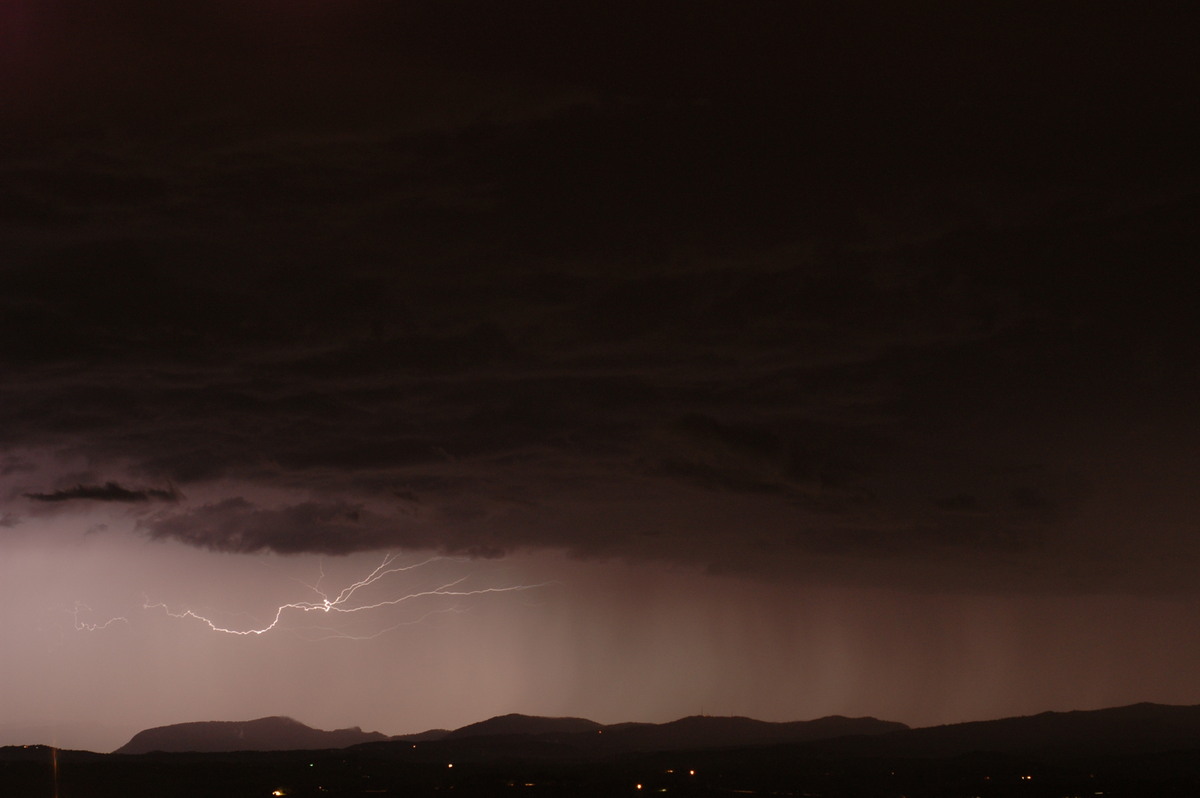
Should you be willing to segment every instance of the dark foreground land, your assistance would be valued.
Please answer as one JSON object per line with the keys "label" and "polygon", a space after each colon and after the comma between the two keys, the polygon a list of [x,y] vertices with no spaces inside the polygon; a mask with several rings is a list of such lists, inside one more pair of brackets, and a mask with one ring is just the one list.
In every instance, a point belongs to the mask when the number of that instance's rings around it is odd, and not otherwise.
{"label": "dark foreground land", "polygon": [[27,798],[140,798],[144,796],[210,797],[325,796],[507,796],[513,798],[541,798],[545,796],[822,796],[828,798],[937,798],[957,796],[1044,798],[1068,796],[1142,797],[1200,797],[1200,750],[1115,757],[1072,756],[1058,759],[979,753],[939,757],[880,757],[813,751],[789,745],[748,749],[629,755],[601,762],[575,762],[535,756],[449,762],[437,747],[401,750],[369,747],[334,751],[265,753],[104,755],[34,748],[8,753],[0,765],[0,795]]}
{"label": "dark foreground land", "polygon": [[[0,798],[230,798],[380,796],[459,798],[502,796],[506,798],[649,798],[653,796],[788,796],[820,798],[1065,798],[1195,798],[1200,795],[1200,708],[1143,704],[1097,711],[1060,713],[915,729],[869,719],[832,718],[795,724],[767,724],[742,718],[690,718],[663,725],[623,724],[602,727],[587,720],[506,716],[452,732],[379,740],[337,749],[190,753],[183,750],[104,754],[32,746],[0,748]],[[140,734],[134,739],[194,745],[221,738],[230,723],[165,727]],[[288,732],[287,739],[298,739],[294,720],[265,719],[235,726]]]}

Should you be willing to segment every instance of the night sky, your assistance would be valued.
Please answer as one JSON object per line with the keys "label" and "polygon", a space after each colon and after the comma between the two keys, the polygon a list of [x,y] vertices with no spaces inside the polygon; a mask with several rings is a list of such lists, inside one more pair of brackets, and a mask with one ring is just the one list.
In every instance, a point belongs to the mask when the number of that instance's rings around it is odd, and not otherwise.
{"label": "night sky", "polygon": [[548,2],[461,0],[207,0],[203,2],[2,0],[0,29],[0,741],[110,750],[150,725],[288,715],[323,729],[357,725],[391,734],[455,727],[505,712],[659,722],[699,713],[791,720],[863,714],[919,725],[1142,702],[1200,704],[1200,221],[1198,12],[1186,5],[1072,3]]}

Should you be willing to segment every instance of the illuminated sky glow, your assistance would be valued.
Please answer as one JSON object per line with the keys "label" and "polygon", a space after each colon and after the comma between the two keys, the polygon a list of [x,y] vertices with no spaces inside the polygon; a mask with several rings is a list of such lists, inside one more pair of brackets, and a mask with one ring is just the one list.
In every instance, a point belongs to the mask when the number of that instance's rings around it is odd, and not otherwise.
{"label": "illuminated sky glow", "polygon": [[394,734],[455,727],[507,712],[663,722],[701,711],[790,721],[837,713],[924,724],[1147,701],[1197,703],[1200,537],[1200,370],[1194,149],[1199,75],[1187,21],[1141,9],[943,10],[884,4],[871,16],[784,2],[573,3],[170,3],[130,0],[80,6],[12,0],[0,9],[0,627],[0,744],[42,742],[108,751],[150,725],[283,714],[325,729],[355,725]]}

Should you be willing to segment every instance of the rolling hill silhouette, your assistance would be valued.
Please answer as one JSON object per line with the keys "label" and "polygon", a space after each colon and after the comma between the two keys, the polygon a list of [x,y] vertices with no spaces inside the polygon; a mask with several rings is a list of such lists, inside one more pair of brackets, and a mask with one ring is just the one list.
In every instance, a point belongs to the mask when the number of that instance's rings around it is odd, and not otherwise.
{"label": "rolling hill silhouette", "polygon": [[604,728],[602,724],[587,719],[571,717],[550,717],[528,716],[514,713],[495,717],[459,728],[446,734],[445,739],[516,734],[567,734],[593,731]]}
{"label": "rolling hill silhouette", "polygon": [[1140,703],[1122,707],[1086,711],[1048,712],[1035,715],[912,729],[872,737],[826,741],[817,744],[822,750],[861,756],[908,756],[943,757],[982,752],[1010,754],[1057,756],[1088,755],[1133,755],[1170,752],[1200,748],[1200,706],[1178,706]]}
{"label": "rolling hill silhouette", "polygon": [[611,750],[634,751],[659,751],[793,743],[855,735],[876,735],[909,729],[905,724],[868,717],[860,718],[830,716],[813,720],[776,723],[736,716],[725,717],[705,716],[688,716],[665,724],[620,724],[605,728],[602,744]]}

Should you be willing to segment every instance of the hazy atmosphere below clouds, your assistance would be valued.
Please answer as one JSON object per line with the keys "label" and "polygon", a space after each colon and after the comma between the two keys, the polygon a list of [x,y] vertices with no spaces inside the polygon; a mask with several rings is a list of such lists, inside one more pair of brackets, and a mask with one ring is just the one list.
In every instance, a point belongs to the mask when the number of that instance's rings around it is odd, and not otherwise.
{"label": "hazy atmosphere below clouds", "polygon": [[12,0],[0,8],[0,721],[0,741],[110,750],[149,725],[286,714],[323,729],[356,725],[393,734],[459,726],[505,712],[659,722],[701,712],[783,720],[864,714],[919,725],[1147,701],[1199,704],[1198,482],[1196,82],[1193,14],[1150,7],[1107,13],[1079,3],[1032,11],[886,3],[871,9],[768,2],[554,4],[449,2],[56,3]]}

